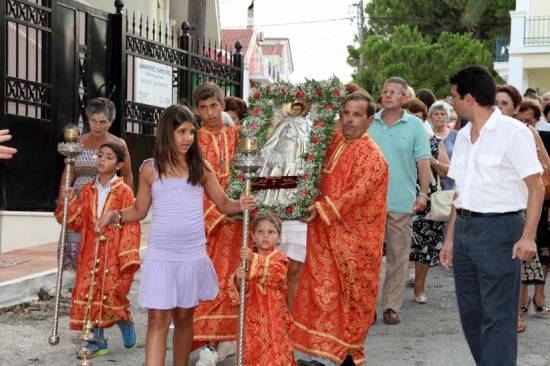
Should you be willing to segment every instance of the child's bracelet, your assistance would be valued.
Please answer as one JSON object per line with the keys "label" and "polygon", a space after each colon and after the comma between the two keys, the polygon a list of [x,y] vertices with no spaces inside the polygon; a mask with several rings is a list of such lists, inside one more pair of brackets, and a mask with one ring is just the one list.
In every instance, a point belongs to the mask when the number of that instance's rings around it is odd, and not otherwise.
{"label": "child's bracelet", "polygon": [[122,222],[122,214],[121,210],[114,210],[113,212],[115,213],[114,222],[113,221],[114,226],[119,227],[121,227],[120,226]]}

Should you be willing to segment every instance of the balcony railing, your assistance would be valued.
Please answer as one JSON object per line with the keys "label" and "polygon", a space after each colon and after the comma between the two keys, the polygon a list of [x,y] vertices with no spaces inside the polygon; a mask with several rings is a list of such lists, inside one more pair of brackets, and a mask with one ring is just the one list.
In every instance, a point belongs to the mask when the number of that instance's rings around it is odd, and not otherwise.
{"label": "balcony railing", "polygon": [[539,17],[529,17],[525,18],[524,46],[543,46],[550,45],[550,16],[541,16]]}
{"label": "balcony railing", "polygon": [[497,37],[496,40],[495,61],[498,62],[507,62],[509,59],[509,52],[510,38],[506,37]]}

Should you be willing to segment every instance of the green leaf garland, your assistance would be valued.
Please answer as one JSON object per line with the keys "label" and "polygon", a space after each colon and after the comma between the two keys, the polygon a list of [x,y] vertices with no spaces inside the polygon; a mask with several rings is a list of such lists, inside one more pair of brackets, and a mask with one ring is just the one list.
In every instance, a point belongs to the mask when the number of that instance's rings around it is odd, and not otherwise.
{"label": "green leaf garland", "polygon": [[[267,134],[271,124],[274,107],[300,100],[315,106],[317,111],[312,124],[304,158],[307,162],[303,175],[298,177],[296,192],[288,204],[265,205],[260,203],[257,204],[257,212],[271,211],[279,215],[282,220],[298,220],[308,217],[307,209],[319,194],[322,167],[327,149],[334,131],[335,120],[345,99],[345,92],[342,83],[335,77],[322,81],[310,80],[296,85],[285,82],[270,84],[262,84],[250,91],[248,116],[242,121],[244,127],[241,131],[241,139],[245,137],[255,137],[260,151],[268,138]],[[238,198],[244,189],[244,177],[232,167],[232,175],[228,189],[228,195],[233,198]]]}

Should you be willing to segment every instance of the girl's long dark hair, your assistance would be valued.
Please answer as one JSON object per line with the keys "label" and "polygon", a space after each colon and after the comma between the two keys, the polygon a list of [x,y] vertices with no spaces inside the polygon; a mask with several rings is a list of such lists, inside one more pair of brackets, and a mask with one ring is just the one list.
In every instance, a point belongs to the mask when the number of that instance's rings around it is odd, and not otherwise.
{"label": "girl's long dark hair", "polygon": [[174,132],[183,122],[191,122],[195,127],[195,131],[192,145],[186,154],[186,161],[188,169],[188,182],[194,186],[199,184],[203,184],[206,165],[201,152],[198,142],[198,128],[193,114],[189,108],[179,105],[172,105],[163,111],[157,123],[157,131],[154,148],[154,156],[156,168],[160,179],[167,174],[171,167],[176,168],[183,168],[181,162],[178,158],[176,151],[177,149],[174,138]]}

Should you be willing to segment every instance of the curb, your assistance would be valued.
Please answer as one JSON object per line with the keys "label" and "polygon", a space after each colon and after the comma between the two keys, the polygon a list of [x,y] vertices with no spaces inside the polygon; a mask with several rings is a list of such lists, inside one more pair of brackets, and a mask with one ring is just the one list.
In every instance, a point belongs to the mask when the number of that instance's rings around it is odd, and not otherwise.
{"label": "curb", "polygon": [[[0,309],[17,305],[22,303],[34,301],[38,300],[38,291],[42,288],[49,293],[55,293],[57,274],[57,269],[52,269],[50,270],[44,271],[8,281],[0,284]],[[63,288],[67,288],[67,282],[73,283],[74,279],[74,273],[66,271],[63,275]]]}
{"label": "curb", "polygon": [[[57,269],[51,269],[46,271],[36,273],[0,283],[0,310],[27,302],[39,300],[38,293],[41,288],[45,290],[50,294],[55,295],[57,275]],[[62,288],[67,289],[71,288],[75,277],[75,273],[70,271],[63,271],[63,283]],[[148,247],[140,247],[140,255],[143,261],[143,253]]]}

